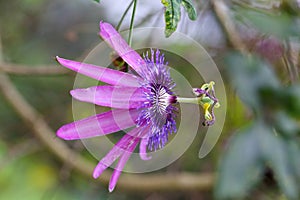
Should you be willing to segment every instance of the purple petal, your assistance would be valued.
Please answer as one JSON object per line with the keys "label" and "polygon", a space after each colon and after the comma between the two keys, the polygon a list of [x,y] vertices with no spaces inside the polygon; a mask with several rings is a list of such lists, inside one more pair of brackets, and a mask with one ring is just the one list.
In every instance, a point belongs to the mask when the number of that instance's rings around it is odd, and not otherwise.
{"label": "purple petal", "polygon": [[148,138],[149,139],[148,137],[145,138],[141,139],[140,147],[139,152],[140,158],[143,160],[149,160],[153,157],[152,156],[148,156],[147,153]]}
{"label": "purple petal", "polygon": [[131,66],[134,70],[140,74],[140,67],[145,64],[144,60],[141,57],[137,52],[132,49],[120,35],[113,27],[113,26],[107,23],[101,21],[100,24],[100,31],[99,33],[102,38],[114,49],[125,62]]}
{"label": "purple petal", "polygon": [[109,192],[112,192],[114,189],[121,173],[125,165],[133,151],[136,147],[139,140],[139,138],[134,138],[136,139],[132,141],[134,142],[128,147],[127,151],[124,152],[119,161],[111,177],[109,184]]}
{"label": "purple petal", "polygon": [[135,109],[129,110],[120,110],[116,109],[118,110],[113,110],[99,114],[71,123],[65,125],[60,128],[57,132],[57,136],[63,139],[67,140],[71,140],[87,138],[104,135],[134,126],[136,124],[135,122],[139,114],[139,111]]}
{"label": "purple petal", "polygon": [[134,75],[115,70],[94,65],[90,64],[83,63],[75,61],[64,59],[57,56],[56,58],[57,60],[61,65],[81,74],[88,76],[95,79],[109,84],[133,87],[138,87],[140,86],[139,81],[140,83],[140,79]]}
{"label": "purple petal", "polygon": [[97,105],[110,107],[114,108],[127,109],[136,108],[140,106],[143,101],[145,101],[145,99],[143,91],[141,88],[127,87],[113,86],[95,86],[90,88],[82,89],[76,89],[71,91],[71,94],[76,100],[92,103]]}
{"label": "purple petal", "polygon": [[100,160],[98,164],[95,168],[93,174],[93,176],[95,179],[99,177],[105,169],[106,169],[118,158],[125,152],[129,150],[126,150],[133,145],[132,141],[134,141],[134,143],[139,141],[140,138],[135,137],[139,132],[140,129],[139,128],[135,128],[121,138],[110,151],[107,155]]}

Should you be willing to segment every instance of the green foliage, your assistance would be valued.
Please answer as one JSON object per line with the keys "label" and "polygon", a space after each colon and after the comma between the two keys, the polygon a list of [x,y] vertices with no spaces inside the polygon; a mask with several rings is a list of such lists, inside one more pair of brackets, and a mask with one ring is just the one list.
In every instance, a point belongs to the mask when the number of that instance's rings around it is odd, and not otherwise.
{"label": "green foliage", "polygon": [[286,12],[284,11],[276,13],[268,12],[263,12],[265,11],[251,9],[237,8],[236,10],[237,18],[241,20],[243,22],[247,24],[251,25],[261,32],[265,34],[270,34],[275,36],[279,38],[287,38],[291,36],[295,36],[299,37],[299,35],[300,29],[298,24],[297,23],[297,19],[290,15]]}
{"label": "green foliage", "polygon": [[259,112],[263,103],[264,102],[260,102],[260,93],[263,90],[275,90],[279,87],[279,83],[275,76],[273,72],[267,64],[262,62],[257,58],[249,56],[248,58],[236,53],[232,53],[225,60],[227,65],[228,73],[231,78],[233,87],[236,87],[238,94],[245,104],[254,109],[255,112]]}
{"label": "green foliage", "polygon": [[259,152],[258,143],[256,136],[257,132],[260,127],[252,127],[243,131],[236,133],[236,135],[229,144],[229,148],[227,152],[224,156],[223,161],[220,166],[219,171],[218,181],[216,187],[216,196],[219,198],[240,198],[246,195],[247,191],[255,184],[259,181],[260,177],[263,172],[263,166],[260,160],[261,160]]}
{"label": "green foliage", "polygon": [[165,8],[165,33],[166,37],[169,37],[177,28],[178,23],[180,20],[181,15],[180,6],[181,0],[163,0],[161,1]]}
{"label": "green foliage", "polygon": [[265,132],[260,132],[257,136],[258,140],[261,147],[261,154],[263,158],[263,162],[273,170],[275,177],[280,188],[286,196],[290,199],[298,199],[297,197],[299,196],[297,182],[298,182],[296,176],[294,176],[294,171],[292,171],[292,164],[289,158],[289,153],[287,150],[288,144],[287,146],[287,141],[283,139],[280,135],[275,135],[272,130],[272,126],[266,127]]}
{"label": "green foliage", "polygon": [[[236,135],[229,144],[229,148],[224,157],[222,163],[221,161],[219,180],[216,187],[216,197],[222,199],[241,198],[246,196],[249,191],[254,185],[258,183],[261,178],[266,167],[268,167],[272,169],[278,182],[279,186],[286,196],[291,199],[295,199],[299,196],[297,185],[297,179],[294,173],[297,172],[292,170],[295,166],[289,158],[290,154],[288,150],[289,144],[279,136],[276,136],[272,131],[271,127],[268,127],[263,121],[258,121],[251,126],[251,127],[237,133]],[[295,153],[300,153],[298,145],[295,145],[294,149]]]}
{"label": "green foliage", "polygon": [[4,157],[6,153],[7,155],[7,149],[8,149],[6,144],[2,141],[0,139],[0,159],[1,161]]}
{"label": "green foliage", "polygon": [[181,17],[181,5],[182,5],[188,14],[188,15],[191,20],[195,20],[197,16],[196,10],[191,1],[189,0],[161,0],[161,2],[165,7],[165,32],[166,37],[168,37],[176,30]]}
{"label": "green foliage", "polygon": [[285,101],[283,105],[289,114],[293,115],[295,117],[300,118],[300,100],[299,102],[300,96],[300,84],[298,83],[299,84],[295,84],[288,87],[283,91],[282,92],[281,98],[284,102]]}
{"label": "green foliage", "polygon": [[239,95],[245,104],[253,110],[256,118],[250,127],[247,127],[235,134],[228,146],[228,150],[220,164],[219,169],[219,173],[216,189],[216,198],[223,199],[242,198],[246,196],[253,187],[256,184],[261,180],[261,176],[267,167],[271,169],[278,184],[281,190],[288,199],[299,199],[299,187],[296,183],[300,181],[299,170],[300,159],[298,155],[300,154],[300,148],[298,140],[300,130],[299,126],[293,117],[299,117],[299,113],[293,110],[299,110],[300,94],[299,96],[300,87],[297,85],[287,87],[280,84],[275,75],[268,64],[253,56],[244,56],[240,54],[234,53],[225,58],[230,78]]}
{"label": "green foliage", "polygon": [[196,10],[191,1],[192,0],[182,0],[182,2],[181,3],[185,10],[188,14],[189,18],[192,20],[196,20],[197,16]]}
{"label": "green foliage", "polygon": [[100,3],[100,0],[94,0],[95,2]]}
{"label": "green foliage", "polygon": [[299,155],[300,151],[299,140],[288,140],[286,144],[287,144],[288,159],[290,160],[291,164],[292,165],[290,170],[294,172],[293,173],[299,180],[300,176],[300,159]]}
{"label": "green foliage", "polygon": [[288,137],[292,137],[295,136],[300,133],[300,130],[298,125],[296,121],[288,116],[285,111],[279,111],[279,112],[275,114],[274,119],[274,123],[276,130],[277,130],[281,133]]}

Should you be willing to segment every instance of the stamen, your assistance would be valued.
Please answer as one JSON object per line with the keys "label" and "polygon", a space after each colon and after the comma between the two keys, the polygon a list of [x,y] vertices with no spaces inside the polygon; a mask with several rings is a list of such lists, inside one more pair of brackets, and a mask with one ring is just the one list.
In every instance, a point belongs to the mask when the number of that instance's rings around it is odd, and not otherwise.
{"label": "stamen", "polygon": [[196,96],[195,98],[189,98],[177,97],[177,101],[181,103],[189,103],[201,105],[204,110],[204,116],[205,120],[202,124],[207,126],[212,125],[215,121],[214,108],[216,108],[220,107],[218,100],[215,96],[214,85],[215,84],[212,80],[210,83],[206,83],[201,86],[201,88],[194,88],[193,91]]}
{"label": "stamen", "polygon": [[156,150],[165,146],[168,141],[168,135],[175,131],[176,132],[175,114],[173,112],[177,109],[171,105],[177,102],[177,98],[176,97],[171,90],[176,85],[172,80],[164,59],[164,55],[157,50],[151,50],[150,56],[148,52],[144,55],[144,60],[146,64],[143,66],[141,74],[144,79],[141,83],[141,87],[145,88],[145,93],[144,93],[146,100],[140,108],[141,110],[140,114],[137,120],[137,125],[140,126],[145,125],[149,127],[148,142],[148,150]]}

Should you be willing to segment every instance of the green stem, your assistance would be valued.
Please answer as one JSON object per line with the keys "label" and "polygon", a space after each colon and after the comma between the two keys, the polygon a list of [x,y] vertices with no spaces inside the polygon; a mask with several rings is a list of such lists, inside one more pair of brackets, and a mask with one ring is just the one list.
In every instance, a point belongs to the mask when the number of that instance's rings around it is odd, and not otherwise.
{"label": "green stem", "polygon": [[184,103],[199,104],[199,98],[191,98],[177,97],[177,102]]}
{"label": "green stem", "polygon": [[132,5],[134,1],[134,0],[131,1],[131,2],[126,9],[121,18],[116,28],[117,31],[119,31],[121,25],[124,19]]}
{"label": "green stem", "polygon": [[132,1],[134,2],[134,5],[131,18],[130,27],[128,41],[129,46],[131,46],[132,42],[132,34],[134,22],[135,12],[136,10],[137,0]]}

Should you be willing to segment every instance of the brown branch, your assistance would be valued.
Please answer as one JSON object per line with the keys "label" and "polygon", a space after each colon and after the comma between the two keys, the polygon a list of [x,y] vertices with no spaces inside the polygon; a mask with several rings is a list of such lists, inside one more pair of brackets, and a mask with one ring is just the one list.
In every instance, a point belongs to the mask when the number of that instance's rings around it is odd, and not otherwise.
{"label": "brown branch", "polygon": [[231,18],[229,10],[227,6],[223,0],[212,0],[213,7],[218,19],[222,25],[230,42],[234,48],[242,52],[243,53],[247,53],[247,49],[240,36],[238,30],[237,31],[234,23]]}
{"label": "brown branch", "polygon": [[[66,146],[63,142],[55,137],[55,134],[47,124],[42,118],[38,112],[31,106],[17,90],[13,84],[10,80],[8,76],[3,73],[0,76],[0,89],[7,100],[11,105],[20,117],[24,120],[25,124],[29,126],[33,131],[33,132],[52,152],[62,160],[71,165],[77,167],[75,168],[85,174],[91,175],[93,168],[93,164],[90,162],[83,159],[78,155],[73,153],[73,151]],[[104,172],[102,179],[106,182],[109,180],[109,174]]]}
{"label": "brown branch", "polygon": [[68,70],[62,67],[60,67],[56,65],[44,65],[37,67],[32,67],[24,65],[7,63],[0,63],[0,71],[10,74],[19,75],[61,75],[68,74],[72,73]]}

